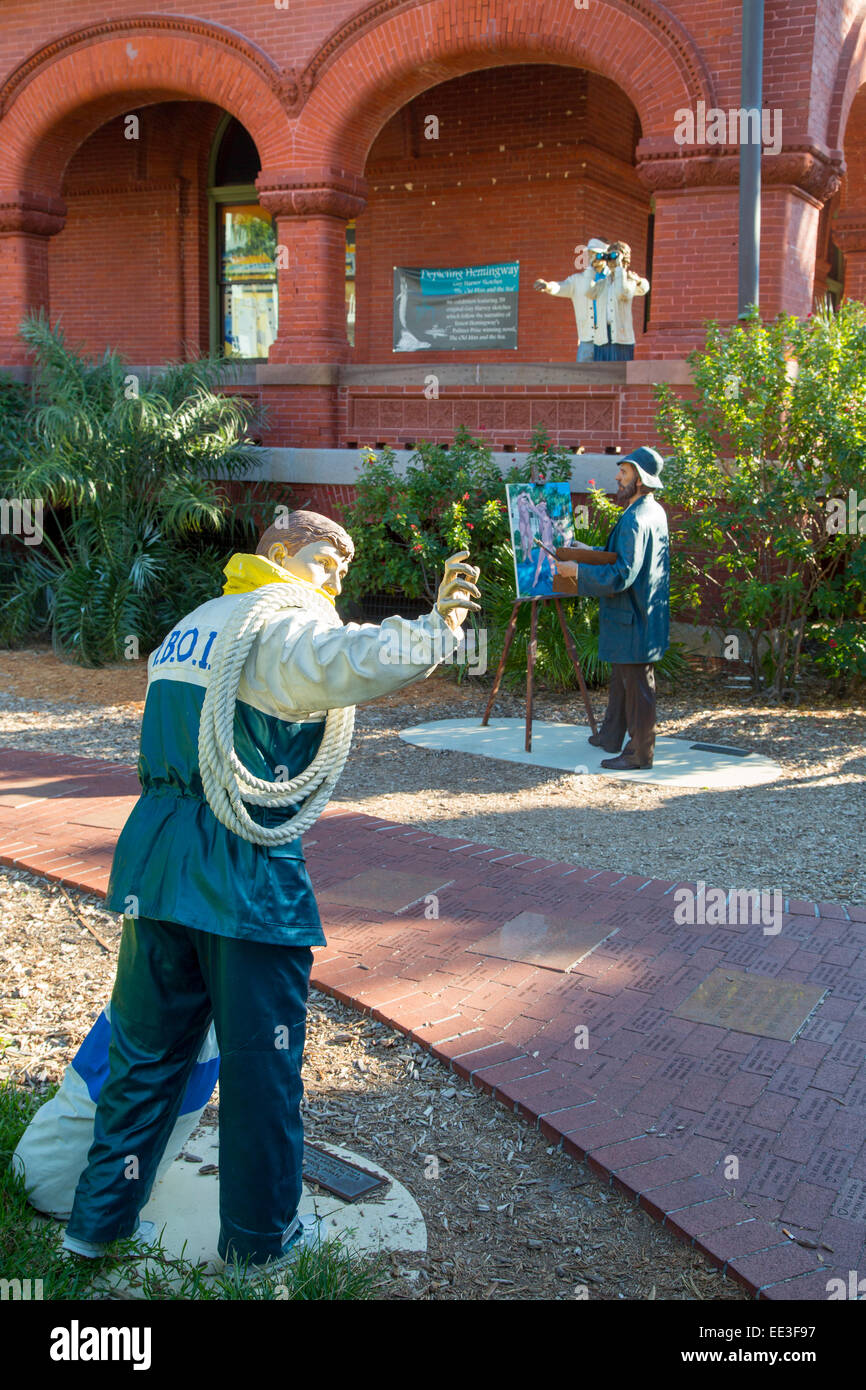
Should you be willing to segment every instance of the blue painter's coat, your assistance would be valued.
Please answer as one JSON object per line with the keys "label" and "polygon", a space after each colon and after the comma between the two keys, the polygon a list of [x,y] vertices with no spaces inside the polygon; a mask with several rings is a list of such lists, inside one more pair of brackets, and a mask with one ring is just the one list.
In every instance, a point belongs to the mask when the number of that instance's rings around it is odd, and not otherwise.
{"label": "blue painter's coat", "polygon": [[617,552],[616,563],[598,566],[578,565],[578,594],[600,598],[599,658],[605,662],[626,664],[658,662],[669,646],[669,538],[666,514],[653,495],[642,496],[624,511],[602,549]]}

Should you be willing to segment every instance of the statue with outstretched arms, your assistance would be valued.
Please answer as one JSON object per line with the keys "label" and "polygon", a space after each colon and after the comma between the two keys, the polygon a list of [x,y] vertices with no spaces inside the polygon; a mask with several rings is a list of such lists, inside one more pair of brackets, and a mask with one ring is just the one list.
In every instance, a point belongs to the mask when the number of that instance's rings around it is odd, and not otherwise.
{"label": "statue with outstretched arms", "polygon": [[301,1069],[312,947],[326,944],[299,836],[324,809],[348,753],[355,707],[425,678],[458,647],[468,610],[478,610],[478,570],[463,551],[449,558],[433,610],[413,621],[392,617],[379,624],[342,624],[334,605],[355,550],[343,527],[319,514],[298,510],[262,535],[255,553],[231,556],[222,593],[180,620],[150,657],[138,768],[142,792],[117,841],[106,905],[125,916],[110,1009],[98,1019],[54,1098],[37,1113],[15,1152],[33,1205],[69,1218],[63,1248],[72,1254],[96,1259],[118,1237],[148,1238],[137,1224],[165,1155],[185,1139],[212,1090],[220,1050],[220,1257],[261,1265],[292,1258],[313,1229],[298,1213],[302,1179]]}

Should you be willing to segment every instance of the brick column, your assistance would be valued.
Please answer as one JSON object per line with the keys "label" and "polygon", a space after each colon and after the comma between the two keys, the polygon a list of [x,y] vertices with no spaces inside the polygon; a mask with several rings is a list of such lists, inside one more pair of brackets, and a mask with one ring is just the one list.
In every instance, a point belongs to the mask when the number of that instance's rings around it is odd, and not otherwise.
{"label": "brick column", "polygon": [[20,365],[27,361],[27,350],[18,336],[19,324],[28,313],[40,308],[49,309],[49,277],[48,256],[50,237],[63,228],[67,208],[63,202],[50,196],[37,193],[0,191],[0,365]]}
{"label": "brick column", "polygon": [[[643,357],[679,355],[705,342],[704,321],[736,322],[738,305],[738,155],[729,149],[683,153],[682,147],[645,141],[638,146],[637,174],[655,196],[655,219],[651,321],[637,355]],[[804,317],[812,311],[819,217],[824,201],[837,191],[841,177],[841,156],[816,149],[793,146],[774,156],[765,153],[762,163],[762,218],[760,307],[765,320],[784,312]]]}
{"label": "brick column", "polygon": [[845,255],[845,269],[844,298],[866,302],[866,209],[853,209],[849,208],[831,223],[831,237]]}
{"label": "brick column", "polygon": [[352,354],[346,333],[345,284],[345,224],[365,208],[367,185],[363,179],[329,170],[304,170],[282,173],[263,169],[256,182],[261,205],[273,214],[277,228],[279,317],[278,335],[269,352],[269,363],[312,362],[335,362],[345,360]]}

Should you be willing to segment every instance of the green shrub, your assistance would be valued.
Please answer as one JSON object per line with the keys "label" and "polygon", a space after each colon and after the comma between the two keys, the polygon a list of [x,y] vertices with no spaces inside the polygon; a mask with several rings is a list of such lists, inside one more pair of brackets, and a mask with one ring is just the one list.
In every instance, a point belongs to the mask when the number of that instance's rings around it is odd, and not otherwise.
{"label": "green shrub", "polygon": [[[515,579],[504,485],[531,481],[533,471],[548,481],[570,481],[573,460],[568,452],[553,446],[543,428],[534,433],[530,453],[503,478],[488,446],[461,428],[451,447],[420,443],[401,477],[394,450],[367,451],[356,487],[355,503],[345,509],[344,522],[355,540],[356,552],[345,586],[347,598],[357,600],[370,593],[389,593],[434,603],[446,558],[460,549],[469,549],[471,561],[481,567],[482,612],[476,622],[488,632],[488,668],[497,666],[514,604]],[[536,672],[539,683],[561,691],[578,685],[553,605],[546,602],[539,607]],[[610,667],[598,659],[598,602],[592,599],[563,600],[563,608],[588,684],[606,681]],[[600,546],[622,512],[600,489],[593,490],[589,526],[575,531],[578,539]],[[525,679],[531,605],[522,602],[505,672],[506,684],[516,686]],[[671,649],[659,668],[672,679],[687,669],[678,649]]]}
{"label": "green shrub", "polygon": [[835,315],[829,308],[803,321],[784,315],[765,325],[755,309],[746,323],[723,332],[717,324],[708,324],[706,350],[690,354],[696,389],[695,400],[680,399],[669,386],[657,387],[659,429],[671,452],[665,475],[667,500],[683,510],[672,529],[673,555],[679,571],[685,608],[725,636],[744,634],[749,640],[754,686],[766,685],[780,698],[795,682],[810,624],[816,624],[814,645],[823,671],[841,676],[843,663],[857,664],[866,639],[862,605],[864,564],[859,536],[833,529],[833,498],[863,497],[866,475],[866,307],[850,300]]}
{"label": "green shrub", "polygon": [[498,548],[508,533],[504,482],[528,481],[533,463],[550,479],[570,478],[570,456],[551,447],[543,431],[536,431],[531,455],[504,480],[488,446],[461,427],[450,447],[422,442],[411,456],[404,475],[399,474],[394,450],[366,451],[353,503],[344,510],[344,521],[357,546],[344,590],[350,600],[372,593],[389,593],[434,603],[446,558],[462,549],[470,550],[472,562],[481,566],[483,579],[497,577],[502,560]]}
{"label": "green shrub", "polygon": [[80,664],[97,665],[148,652],[182,612],[220,591],[226,546],[227,500],[216,478],[237,479],[246,473],[252,456],[244,434],[253,409],[243,397],[218,394],[216,388],[232,369],[217,358],[169,366],[139,382],[116,354],[108,352],[97,363],[68,348],[61,331],[36,315],[22,323],[21,334],[34,356],[34,380],[28,392],[7,385],[0,390],[0,477],[4,498],[41,499],[44,531],[41,544],[28,545],[11,538],[0,553],[0,640],[11,645],[49,634],[57,653]]}

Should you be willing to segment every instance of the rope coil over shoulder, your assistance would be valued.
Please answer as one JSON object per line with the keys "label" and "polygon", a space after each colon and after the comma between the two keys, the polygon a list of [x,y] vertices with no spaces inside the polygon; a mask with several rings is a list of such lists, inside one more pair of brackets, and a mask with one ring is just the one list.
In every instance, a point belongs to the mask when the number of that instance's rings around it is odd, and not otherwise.
{"label": "rope coil over shoulder", "polygon": [[[215,643],[211,657],[212,674],[204,698],[200,725],[198,750],[203,789],[211,810],[220,823],[240,837],[257,845],[284,845],[310,830],[330,799],[348,756],[354,727],[355,707],[328,710],[320,748],[310,765],[292,780],[273,782],[255,777],[238,759],[234,745],[234,719],[240,679],[247,658],[261,630],[274,616],[293,608],[306,608],[338,627],[341,623],[329,601],[307,585],[290,581],[268,585],[240,598]],[[243,801],[280,810],[302,802],[296,814],[280,825],[265,827],[252,820]]]}

